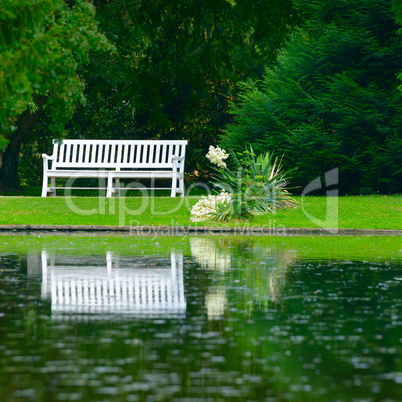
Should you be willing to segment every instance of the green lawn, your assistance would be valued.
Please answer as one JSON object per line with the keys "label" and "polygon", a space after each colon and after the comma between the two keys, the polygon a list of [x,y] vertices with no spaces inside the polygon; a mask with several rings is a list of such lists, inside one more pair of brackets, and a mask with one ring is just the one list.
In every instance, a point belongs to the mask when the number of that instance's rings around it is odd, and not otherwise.
{"label": "green lawn", "polygon": [[[0,197],[0,225],[18,224],[31,225],[103,225],[120,226],[136,225],[221,226],[215,222],[203,222],[191,223],[190,218],[191,207],[197,202],[198,197],[175,198],[165,197],[133,197],[108,199],[95,197],[76,197],[72,198],[56,197],[41,198],[37,197]],[[306,228],[325,227],[333,227],[357,229],[402,229],[402,194],[393,196],[360,196],[332,198],[320,197],[295,197],[300,204],[296,209],[279,211],[275,214],[271,214],[256,216],[248,222],[240,222],[224,223],[225,226],[245,225],[271,227],[302,227]],[[327,214],[327,202],[330,206]]]}

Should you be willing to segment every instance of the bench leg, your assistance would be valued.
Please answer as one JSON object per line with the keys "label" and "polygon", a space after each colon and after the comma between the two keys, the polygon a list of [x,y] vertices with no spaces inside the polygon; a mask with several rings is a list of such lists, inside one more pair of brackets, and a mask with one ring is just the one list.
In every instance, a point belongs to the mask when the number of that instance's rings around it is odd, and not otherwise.
{"label": "bench leg", "polygon": [[48,177],[46,176],[43,177],[43,181],[42,192],[41,197],[47,197],[48,180]]}
{"label": "bench leg", "polygon": [[171,196],[172,197],[176,197],[177,185],[177,176],[175,175],[173,175],[172,179]]}
{"label": "bench leg", "polygon": [[184,178],[179,178],[179,189],[180,195],[183,199],[185,191],[184,184]]}
{"label": "bench leg", "polygon": [[171,193],[171,197],[176,197],[176,194],[179,193],[180,195],[180,197],[184,197],[184,191],[185,193],[184,185],[184,181],[183,177],[178,176],[174,176],[172,180],[172,186]]}
{"label": "bench leg", "polygon": [[53,188],[51,192],[52,197],[53,196],[56,196],[56,184],[55,179],[53,176],[51,179],[51,187]]}

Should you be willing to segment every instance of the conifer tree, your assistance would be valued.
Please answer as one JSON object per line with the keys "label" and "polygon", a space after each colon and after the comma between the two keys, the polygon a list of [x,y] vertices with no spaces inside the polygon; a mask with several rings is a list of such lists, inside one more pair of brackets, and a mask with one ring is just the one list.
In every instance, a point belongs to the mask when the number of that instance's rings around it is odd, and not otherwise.
{"label": "conifer tree", "polygon": [[[399,35],[401,35],[402,37],[402,1],[395,0],[394,3],[394,9],[396,21],[398,22],[400,27],[398,31]],[[402,82],[402,71],[401,71],[398,76],[399,80],[401,80]],[[402,85],[400,85],[399,88],[402,92]]]}
{"label": "conifer tree", "polygon": [[242,84],[240,101],[231,107],[235,122],[227,128],[221,145],[243,151],[245,143],[252,142],[254,149],[259,151],[274,150],[285,155],[285,166],[296,169],[293,173],[293,184],[303,188],[311,180],[336,166],[340,168],[340,188],[343,193],[400,192],[402,181],[401,161],[402,157],[402,97],[398,87],[397,75],[402,69],[402,43],[395,17],[395,3],[391,0],[354,0],[326,1],[295,0],[296,9],[300,12],[305,22],[293,35],[290,41],[280,54],[276,66],[266,70],[264,79],[260,82],[249,81]]}

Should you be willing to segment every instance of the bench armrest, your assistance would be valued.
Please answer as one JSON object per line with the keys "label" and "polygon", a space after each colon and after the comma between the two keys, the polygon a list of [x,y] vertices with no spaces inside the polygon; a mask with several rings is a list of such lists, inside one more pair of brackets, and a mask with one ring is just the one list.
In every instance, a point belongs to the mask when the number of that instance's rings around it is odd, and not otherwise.
{"label": "bench armrest", "polygon": [[50,156],[46,154],[42,154],[42,158],[48,160],[54,160],[56,157],[56,155],[54,155]]}
{"label": "bench armrest", "polygon": [[173,171],[180,173],[183,173],[184,171],[184,163],[185,157],[172,156],[172,159]]}
{"label": "bench armrest", "polygon": [[43,169],[44,173],[48,171],[49,170],[48,161],[50,160],[54,160],[56,159],[56,155],[54,154],[51,156],[50,156],[46,154],[42,154],[43,162]]}

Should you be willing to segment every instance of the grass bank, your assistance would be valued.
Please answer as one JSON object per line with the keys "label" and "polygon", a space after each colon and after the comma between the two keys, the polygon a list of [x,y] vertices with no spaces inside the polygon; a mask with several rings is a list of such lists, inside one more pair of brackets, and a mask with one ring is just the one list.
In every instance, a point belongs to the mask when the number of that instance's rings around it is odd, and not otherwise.
{"label": "grass bank", "polygon": [[[198,201],[199,197],[174,198],[166,197],[133,197],[108,199],[95,197],[75,197],[71,198],[57,197],[40,198],[36,197],[0,197],[0,225],[99,225],[122,226],[134,225],[193,226],[220,226],[220,224],[210,221],[194,223],[190,221],[190,209]],[[336,225],[340,228],[361,229],[402,229],[402,194],[393,196],[351,196],[334,198],[318,197],[295,197],[300,204],[296,209],[279,211],[275,214],[269,214],[256,216],[248,222],[239,222],[225,223],[224,226],[247,225],[270,227],[293,227],[304,228],[327,227]]]}

